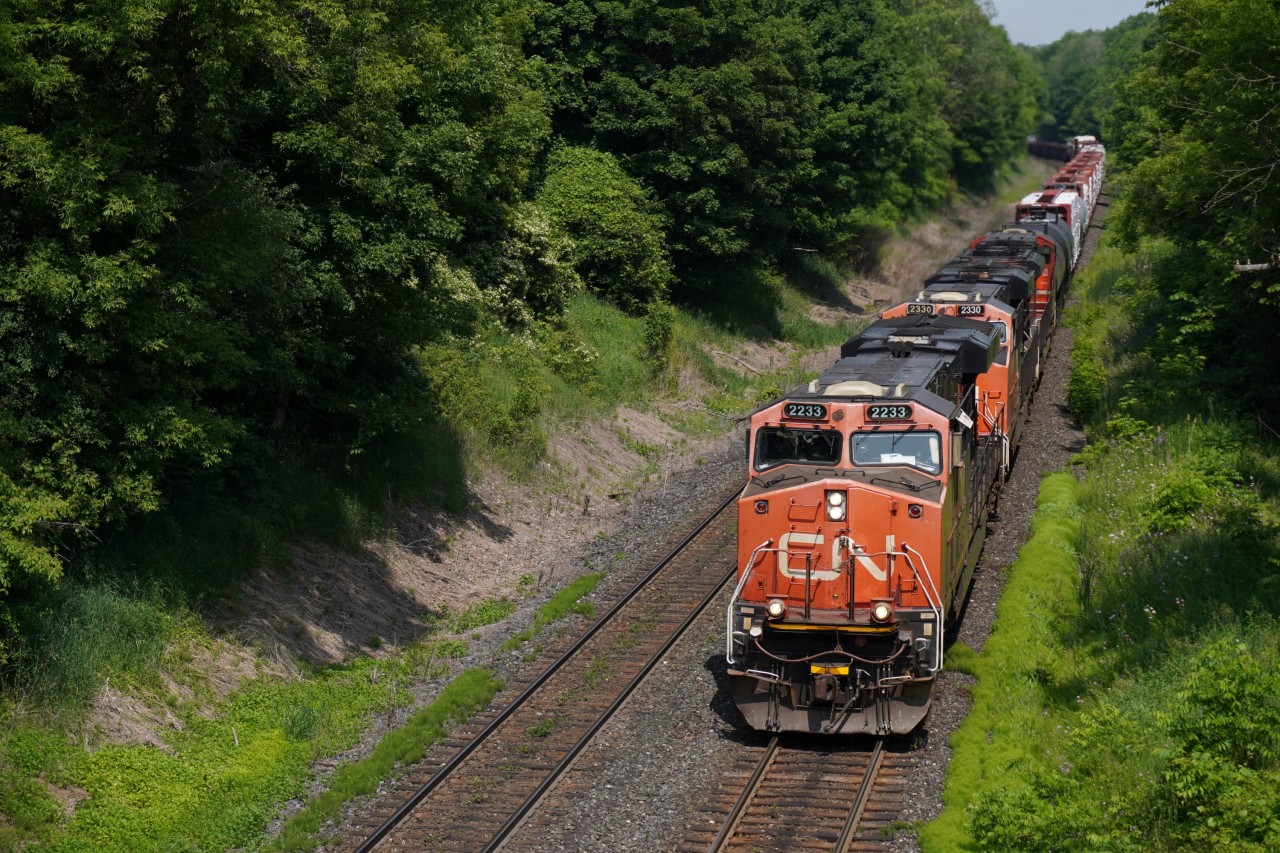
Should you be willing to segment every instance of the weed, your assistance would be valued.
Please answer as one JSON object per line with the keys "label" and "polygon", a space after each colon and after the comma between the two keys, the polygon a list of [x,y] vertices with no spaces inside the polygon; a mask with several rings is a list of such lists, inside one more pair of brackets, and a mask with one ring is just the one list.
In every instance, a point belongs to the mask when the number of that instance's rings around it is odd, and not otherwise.
{"label": "weed", "polygon": [[613,664],[603,658],[596,658],[592,663],[585,676],[586,686],[594,690],[613,674]]}
{"label": "weed", "polygon": [[449,629],[457,633],[463,633],[498,622],[513,613],[518,608],[515,603],[504,597],[500,599],[489,599],[476,603],[457,615],[450,618],[448,622]]}
{"label": "weed", "polygon": [[386,735],[368,758],[342,766],[335,772],[328,791],[306,802],[306,806],[289,820],[274,842],[273,847],[280,850],[301,850],[313,846],[315,834],[324,822],[336,816],[341,806],[353,797],[373,792],[396,764],[408,765],[418,761],[429,746],[444,737],[448,723],[465,719],[488,703],[501,686],[485,669],[472,669],[464,672],[454,679],[431,705],[418,712],[405,726]]}
{"label": "weed", "polygon": [[548,715],[527,728],[526,732],[529,736],[540,739],[548,736],[555,730],[556,724],[556,720],[554,716]]}

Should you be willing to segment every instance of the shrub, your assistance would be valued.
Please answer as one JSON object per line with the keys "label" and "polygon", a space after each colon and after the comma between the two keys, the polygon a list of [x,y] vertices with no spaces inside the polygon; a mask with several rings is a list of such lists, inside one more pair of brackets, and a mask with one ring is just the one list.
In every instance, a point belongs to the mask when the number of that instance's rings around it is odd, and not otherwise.
{"label": "shrub", "polygon": [[570,147],[557,150],[550,157],[547,176],[537,200],[553,222],[572,237],[576,245],[572,255],[575,268],[587,287],[610,298],[632,313],[640,313],[650,303],[663,298],[673,277],[660,222],[644,189],[624,172],[612,155],[595,149]]}
{"label": "shrub", "polygon": [[650,360],[651,368],[654,373],[661,373],[669,362],[672,348],[675,320],[675,311],[671,306],[663,302],[654,300],[646,307],[644,338],[646,352]]}

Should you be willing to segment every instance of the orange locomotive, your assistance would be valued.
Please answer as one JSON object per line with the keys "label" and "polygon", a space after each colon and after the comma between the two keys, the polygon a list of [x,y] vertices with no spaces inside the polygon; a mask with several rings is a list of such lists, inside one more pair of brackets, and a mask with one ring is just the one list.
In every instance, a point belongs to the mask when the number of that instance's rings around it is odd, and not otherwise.
{"label": "orange locomotive", "polygon": [[738,582],[727,612],[727,654],[732,694],[747,723],[756,729],[838,734],[909,732],[925,718],[942,661],[945,635],[962,608],[1000,482],[1006,476],[1068,277],[1082,249],[1084,230],[1099,196],[1106,152],[1092,137],[1071,140],[1072,161],[1056,182],[1016,207],[1017,222],[982,236],[927,281],[916,298],[886,311],[878,321],[842,347],[840,360],[811,383],[753,413],[748,445],[749,482],[739,497]]}
{"label": "orange locomotive", "polygon": [[990,495],[1001,468],[999,443],[980,436],[976,382],[1000,355],[1002,335],[993,323],[931,315],[879,320],[842,348],[842,358],[813,382],[753,414],[748,455],[752,476],[739,499],[739,580],[727,616],[727,648],[734,699],[750,725],[756,729],[830,733],[903,733],[915,728],[927,713],[937,672],[941,669],[945,626],[958,614],[983,542]]}
{"label": "orange locomotive", "polygon": [[1039,376],[1046,329],[1034,298],[1045,262],[1040,253],[1031,250],[1020,255],[987,257],[969,249],[927,280],[925,289],[912,300],[884,311],[882,317],[928,314],[957,316],[994,322],[1001,334],[1001,351],[991,369],[977,378],[979,435],[1002,443],[1002,473],[1007,477],[1031,395]]}

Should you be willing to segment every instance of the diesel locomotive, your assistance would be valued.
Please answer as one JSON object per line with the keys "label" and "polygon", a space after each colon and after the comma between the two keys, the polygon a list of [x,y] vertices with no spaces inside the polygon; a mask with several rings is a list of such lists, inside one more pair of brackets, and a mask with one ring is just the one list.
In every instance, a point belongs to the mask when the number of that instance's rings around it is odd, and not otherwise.
{"label": "diesel locomotive", "polygon": [[726,616],[726,655],[733,699],[749,726],[759,730],[835,734],[911,732],[926,717],[943,660],[945,639],[962,609],[1000,488],[1015,459],[1020,433],[1058,315],[1066,281],[1078,258],[1087,223],[1100,193],[1105,151],[1092,137],[1070,141],[1076,156],[1037,193],[1017,204],[1015,222],[976,238],[967,249],[929,278],[914,298],[895,306],[841,348],[840,359],[811,382],[759,408],[751,415],[746,457],[749,479],[738,499],[738,575]]}

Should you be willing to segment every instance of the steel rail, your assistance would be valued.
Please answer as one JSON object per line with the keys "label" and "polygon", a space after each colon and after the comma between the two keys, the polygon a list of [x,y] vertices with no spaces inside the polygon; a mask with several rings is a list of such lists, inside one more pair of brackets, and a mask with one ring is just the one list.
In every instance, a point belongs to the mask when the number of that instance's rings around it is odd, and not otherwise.
{"label": "steel rail", "polygon": [[637,689],[642,682],[661,661],[675,643],[685,635],[689,628],[708,608],[725,589],[736,573],[736,565],[713,590],[709,592],[677,629],[651,657],[647,663],[584,734],[579,741],[551,771],[508,820],[484,849],[485,853],[495,853],[515,831],[527,815],[573,765],[579,755]]}
{"label": "steel rail", "polygon": [[775,759],[781,737],[774,735],[739,797],[725,819],[719,831],[708,847],[708,853],[718,853],[723,849],[736,828],[747,807],[755,795],[768,769]]}
{"label": "steel rail", "polygon": [[882,763],[885,741],[883,737],[877,739],[870,758],[869,763],[853,805],[834,848],[835,853],[845,853],[860,823]]}
{"label": "steel rail", "polygon": [[356,853],[370,853],[392,831],[401,823],[494,732],[592,638],[628,603],[634,598],[671,562],[716,519],[723,513],[742,491],[745,485],[740,485],[731,494],[644,577],[603,615],[491,722],[447,762],[402,805],[356,848]]}

